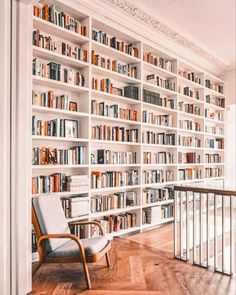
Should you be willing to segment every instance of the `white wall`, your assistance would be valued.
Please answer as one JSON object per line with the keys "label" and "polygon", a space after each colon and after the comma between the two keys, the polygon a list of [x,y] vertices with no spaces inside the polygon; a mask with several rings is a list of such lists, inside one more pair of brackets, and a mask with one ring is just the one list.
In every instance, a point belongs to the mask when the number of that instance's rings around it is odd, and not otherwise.
{"label": "white wall", "polygon": [[1,1],[0,18],[0,38],[1,42],[0,51],[0,86],[1,92],[0,115],[0,140],[1,138],[0,147],[0,198],[1,202],[0,209],[0,232],[1,236],[0,247],[0,295],[6,295],[10,294],[10,221],[10,197],[11,199],[10,190],[10,66],[9,68],[10,60],[10,1]]}
{"label": "white wall", "polygon": [[226,151],[226,179],[225,186],[236,190],[236,77],[235,70],[227,72],[222,76],[225,81],[225,93],[227,106],[226,119],[226,141],[225,145]]}

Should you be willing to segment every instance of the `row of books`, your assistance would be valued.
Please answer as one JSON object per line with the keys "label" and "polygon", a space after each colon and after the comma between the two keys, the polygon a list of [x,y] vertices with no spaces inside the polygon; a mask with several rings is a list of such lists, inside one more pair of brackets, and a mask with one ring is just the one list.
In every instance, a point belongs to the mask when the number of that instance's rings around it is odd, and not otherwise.
{"label": "row of books", "polygon": [[184,94],[182,95],[188,96],[192,98],[194,98],[198,100],[200,99],[199,91],[197,90],[192,89],[188,86],[179,85],[179,93]]}
{"label": "row of books", "polygon": [[75,85],[84,87],[85,83],[85,79],[83,75],[78,71],[53,62],[51,62],[47,64],[41,61],[38,58],[34,58],[33,61],[32,73],[36,76],[54,80]]}
{"label": "row of books", "polygon": [[66,218],[72,218],[84,216],[89,214],[89,203],[88,196],[86,195],[77,195],[73,196],[65,197],[61,198],[62,205],[65,215]]}
{"label": "row of books", "polygon": [[200,168],[196,167],[197,168],[191,168],[179,169],[179,179],[180,181],[184,180],[188,180],[201,179],[202,177],[202,172]]}
{"label": "row of books", "polygon": [[206,95],[206,101],[207,103],[215,105],[220,107],[225,108],[225,98],[223,97],[218,97],[210,95]]}
{"label": "row of books", "polygon": [[176,107],[176,100],[173,98],[161,97],[160,93],[153,92],[145,89],[143,89],[143,101],[147,103],[155,105],[172,109],[175,109]]}
{"label": "row of books", "polygon": [[205,143],[205,147],[208,148],[224,149],[224,139],[220,138],[206,138]]}
{"label": "row of books", "polygon": [[221,168],[216,168],[208,167],[206,168],[205,169],[205,178],[218,177],[222,177],[223,175],[223,169]]}
{"label": "row of books", "polygon": [[184,153],[182,152],[178,152],[178,163],[184,164],[187,163],[200,163],[201,161],[201,155],[196,153],[197,152],[188,152]]}
{"label": "row of books", "polygon": [[83,146],[76,146],[69,149],[61,149],[49,147],[34,147],[32,150],[32,164],[35,165],[53,165],[57,164],[62,165],[68,165],[85,164],[86,154],[86,148]]}
{"label": "row of books", "polygon": [[143,152],[143,163],[146,164],[169,164],[174,163],[174,154],[170,152],[161,151],[161,152],[154,153],[150,152]]}
{"label": "row of books", "polygon": [[153,112],[150,112],[146,110],[144,110],[143,113],[143,122],[145,123],[157,125],[166,126],[173,126],[173,120],[172,115],[166,115],[168,114],[160,115],[159,115]]}
{"label": "row of books", "polygon": [[178,110],[184,112],[200,116],[201,114],[201,109],[199,105],[192,104],[188,103],[186,103],[183,101],[182,101],[178,103]]}
{"label": "row of books", "polygon": [[179,146],[192,147],[198,147],[200,148],[202,144],[202,140],[201,139],[194,136],[185,136],[179,135],[178,140],[178,142]]}
{"label": "row of books", "polygon": [[135,191],[128,191],[126,192],[118,192],[113,194],[92,196],[90,204],[91,206],[91,213],[102,212],[116,209],[125,208],[128,206],[133,206],[137,205],[137,192]]}
{"label": "row of books", "polygon": [[123,108],[117,104],[113,104],[111,105],[107,103],[104,101],[100,102],[94,99],[94,100],[91,101],[91,113],[95,115],[104,116],[108,117],[117,118],[125,120],[137,121],[138,117],[137,119],[138,114],[136,110],[129,109],[127,108]]}
{"label": "row of books", "polygon": [[81,239],[83,239],[88,238],[89,232],[88,227],[85,226],[87,225],[71,224],[69,225],[71,233],[72,234],[80,238]]}
{"label": "row of books", "polygon": [[91,164],[111,164],[116,165],[121,164],[136,164],[137,162],[137,153],[132,151],[128,152],[129,151],[115,151],[102,149],[98,149],[98,150],[92,152],[91,155]]}
{"label": "row of books", "polygon": [[174,212],[174,208],[172,204],[168,205],[156,206],[146,208],[142,210],[142,221],[143,225],[148,224],[155,224],[162,223],[165,219],[173,217]]}
{"label": "row of books", "polygon": [[223,94],[223,85],[221,85],[217,83],[215,83],[208,79],[205,80],[205,85],[206,87],[211,89],[222,94]]}
{"label": "row of books", "polygon": [[111,47],[115,49],[123,52],[130,55],[135,57],[138,58],[139,52],[137,47],[132,44],[128,43],[125,41],[118,40],[118,38],[109,36],[106,32],[95,30],[97,29],[93,29],[92,32],[92,39],[98,42]]}
{"label": "row of books", "polygon": [[179,120],[179,128],[187,130],[197,131],[201,131],[201,125],[199,121],[191,120]]}
{"label": "row of books", "polygon": [[66,181],[67,179],[67,190],[71,192],[81,192],[83,190],[87,191],[89,188],[89,176],[85,174],[81,174],[79,175],[73,175],[67,176]]}
{"label": "row of books", "polygon": [[51,175],[45,176],[37,176],[32,178],[32,194],[50,193],[57,192],[63,192],[67,190],[67,183],[66,174],[64,173],[56,173]]}
{"label": "row of books", "polygon": [[208,163],[222,163],[222,156],[219,154],[214,154],[206,153],[205,156],[205,162]]}
{"label": "row of books", "polygon": [[55,37],[48,35],[45,34],[39,30],[34,30],[33,33],[33,45],[62,55],[82,61],[87,62],[87,51],[86,49],[82,49],[80,46],[67,42],[57,39]]}
{"label": "row of books", "polygon": [[137,66],[132,64],[128,64],[122,63],[116,59],[108,58],[109,57],[104,57],[98,54],[95,54],[95,52],[93,49],[91,52],[91,60],[92,64],[106,69],[123,75],[126,76],[138,79],[138,68]]}
{"label": "row of books", "polygon": [[178,75],[184,78],[196,83],[201,84],[202,81],[200,75],[197,73],[192,72],[181,68],[179,68],[178,71]]}
{"label": "row of books", "polygon": [[99,140],[109,140],[113,141],[132,142],[138,142],[139,138],[139,131],[137,128],[133,129],[127,129],[124,127],[116,126],[98,125],[97,125],[92,127],[92,139]]}
{"label": "row of books", "polygon": [[143,171],[143,184],[151,184],[167,182],[174,181],[174,171],[172,170],[156,169],[152,169],[154,170],[147,170]]}
{"label": "row of books", "polygon": [[152,64],[165,70],[172,72],[174,72],[174,61],[172,60],[167,59],[160,56],[157,56],[153,55],[151,51],[147,52],[148,51],[144,51],[143,54],[143,59],[144,61]]}
{"label": "row of books", "polygon": [[[100,222],[103,229],[105,233],[109,233],[116,232],[123,230],[126,230],[137,226],[137,214],[134,212],[127,212],[117,215],[104,216],[103,219],[96,220],[96,221]],[[98,233],[98,228],[95,226],[91,226],[90,233],[91,237],[98,236],[99,232]]]}
{"label": "row of books", "polygon": [[78,107],[77,102],[75,102],[69,97],[71,96],[67,94],[55,95],[53,91],[51,90],[50,90],[46,92],[38,92],[33,90],[32,93],[32,104],[36,106],[40,106],[45,107],[57,109],[69,111],[78,111]]}
{"label": "row of books", "polygon": [[219,135],[224,135],[224,128],[216,126],[211,126],[205,125],[205,132],[208,133]]}
{"label": "row of books", "polygon": [[162,201],[166,201],[169,200],[174,199],[174,189],[170,187],[164,187],[162,188],[147,188],[143,190],[142,195],[142,203],[145,204],[150,204]]}
{"label": "row of books", "polygon": [[128,186],[137,185],[139,184],[139,180],[138,171],[136,170],[130,170],[126,171],[107,171],[103,172],[97,171],[92,171],[91,176],[91,187],[94,189],[110,187],[115,187]]}
{"label": "row of books", "polygon": [[206,108],[205,111],[205,116],[206,118],[210,118],[214,120],[223,121],[223,113],[218,111],[212,111],[208,108]]}
{"label": "row of books", "polygon": [[50,5],[50,7],[48,3],[43,3],[45,4],[38,4],[34,6],[33,7],[33,15],[42,19],[46,21],[48,21],[54,24],[74,32],[80,34],[84,36],[86,35],[86,26],[83,26],[80,22],[80,21],[76,19],[69,14],[65,12],[56,10],[56,8],[54,4]]}
{"label": "row of books", "polygon": [[146,78],[147,82],[155,85],[158,86],[165,88],[169,90],[174,91],[176,90],[176,85],[175,81],[168,79],[160,77],[155,74],[150,74],[146,76]]}
{"label": "row of books", "polygon": [[89,187],[89,180],[88,175],[74,175],[68,176],[67,177],[65,173],[53,173],[55,174],[47,175],[48,176],[43,175],[37,176],[32,178],[32,194],[52,193],[59,192],[64,192],[68,191],[73,192],[81,191],[82,189],[86,189],[86,191]]}
{"label": "row of books", "polygon": [[139,98],[139,92],[138,87],[132,85],[126,86],[123,88],[119,88],[114,86],[112,81],[108,78],[101,79],[100,81],[97,79],[93,77],[92,80],[92,89],[97,90],[111,94],[115,95],[122,96],[133,99],[138,100]]}
{"label": "row of books", "polygon": [[78,138],[78,125],[79,125],[78,121],[65,119],[56,118],[56,119],[46,121],[39,119],[35,116],[33,114],[32,119],[32,135],[49,136],[57,137]]}
{"label": "row of books", "polygon": [[150,131],[144,131],[143,134],[142,139],[143,137],[143,143],[148,144],[152,144],[169,145],[175,145],[175,139],[176,135],[174,134],[162,133],[158,133]]}

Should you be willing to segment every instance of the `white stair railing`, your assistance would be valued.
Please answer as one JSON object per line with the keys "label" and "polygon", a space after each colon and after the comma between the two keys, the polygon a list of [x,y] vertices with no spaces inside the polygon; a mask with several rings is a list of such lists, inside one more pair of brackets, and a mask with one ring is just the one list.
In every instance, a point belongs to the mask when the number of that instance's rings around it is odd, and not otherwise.
{"label": "white stair railing", "polygon": [[212,267],[215,272],[219,272],[228,275],[232,275],[235,273],[236,247],[236,241],[235,237],[236,227],[236,191],[231,191],[193,187],[175,186],[175,203],[174,240],[174,257],[184,261],[189,261],[198,266],[208,268]]}

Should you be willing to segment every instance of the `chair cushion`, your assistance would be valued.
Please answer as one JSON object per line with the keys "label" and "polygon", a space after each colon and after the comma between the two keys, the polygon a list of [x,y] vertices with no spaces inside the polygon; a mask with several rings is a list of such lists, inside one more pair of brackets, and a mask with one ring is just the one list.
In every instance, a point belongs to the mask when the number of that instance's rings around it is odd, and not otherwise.
{"label": "chair cushion", "polygon": [[[86,239],[82,239],[80,240],[82,243],[84,247],[86,256],[90,256],[95,254],[99,252],[104,249],[107,245],[109,241],[103,235],[99,237],[90,238]],[[61,257],[70,256],[79,257],[80,255],[80,250],[78,246],[75,241],[71,240],[57,248],[55,250],[48,254],[48,256],[53,257]]]}
{"label": "chair cushion", "polygon": [[[46,196],[41,196],[33,198],[33,204],[35,211],[41,230],[42,234],[69,234],[70,230],[64,214],[61,201],[59,196],[52,196],[44,195]],[[47,253],[51,252],[62,245],[69,240],[67,239],[51,239],[45,241],[45,244]]]}

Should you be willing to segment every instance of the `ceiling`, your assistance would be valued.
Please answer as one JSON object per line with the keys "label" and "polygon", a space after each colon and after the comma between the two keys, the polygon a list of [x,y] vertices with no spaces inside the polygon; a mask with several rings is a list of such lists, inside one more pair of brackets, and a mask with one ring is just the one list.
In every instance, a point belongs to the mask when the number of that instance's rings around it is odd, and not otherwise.
{"label": "ceiling", "polygon": [[205,50],[223,63],[227,69],[232,69],[235,67],[236,44],[236,26],[235,13],[236,7],[235,0],[183,0],[144,0],[127,0],[127,2],[160,21],[186,38],[195,43],[200,47]]}

